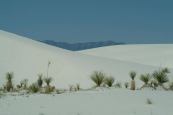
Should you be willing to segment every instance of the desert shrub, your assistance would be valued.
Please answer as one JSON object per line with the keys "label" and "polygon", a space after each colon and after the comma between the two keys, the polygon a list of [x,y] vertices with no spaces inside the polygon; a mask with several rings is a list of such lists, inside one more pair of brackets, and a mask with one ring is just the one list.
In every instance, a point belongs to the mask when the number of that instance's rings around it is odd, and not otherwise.
{"label": "desert shrub", "polygon": [[129,83],[127,82],[124,83],[125,88],[128,88],[129,87]]}
{"label": "desert shrub", "polygon": [[80,88],[80,84],[76,84],[76,91],[78,91],[82,88]]}
{"label": "desert shrub", "polygon": [[135,71],[131,71],[129,74],[132,80],[131,83],[131,88],[129,89],[133,90],[137,89],[136,88],[135,80],[134,80],[136,76],[136,72]]}
{"label": "desert shrub", "polygon": [[44,80],[47,86],[50,86],[51,81],[52,83],[52,78],[50,77],[46,77]]}
{"label": "desert shrub", "polygon": [[151,78],[150,74],[146,73],[148,74],[141,74],[140,79],[140,80],[144,82],[145,85],[147,85]]}
{"label": "desert shrub", "polygon": [[170,72],[168,68],[163,68],[163,69],[156,71],[153,72],[153,77],[158,83],[158,85],[162,85],[161,86],[165,83],[169,81],[167,74]]}
{"label": "desert shrub", "polygon": [[114,83],[115,79],[111,76],[110,77],[106,77],[104,81],[104,82],[108,87],[112,87],[112,86]]}
{"label": "desert shrub", "polygon": [[93,73],[90,78],[91,78],[91,79],[96,85],[96,87],[100,87],[103,83],[104,82],[105,74],[99,71],[97,71],[93,72]]}
{"label": "desert shrub", "polygon": [[150,104],[154,103],[150,100],[152,99],[147,98],[146,103],[150,105]]}
{"label": "desert shrub", "polygon": [[31,91],[33,93],[37,93],[39,90],[39,88],[37,84],[35,83],[33,83],[33,84],[29,86],[29,91]]}
{"label": "desert shrub", "polygon": [[120,82],[117,82],[114,86],[117,88],[122,88],[122,86]]}
{"label": "desert shrub", "polygon": [[6,81],[5,89],[9,92],[11,90],[13,90],[13,86],[12,81],[14,75],[13,72],[8,72],[6,73],[6,77],[7,83]]}
{"label": "desert shrub", "polygon": [[37,83],[40,88],[42,87],[43,81],[43,75],[42,74],[38,74],[38,78]]}

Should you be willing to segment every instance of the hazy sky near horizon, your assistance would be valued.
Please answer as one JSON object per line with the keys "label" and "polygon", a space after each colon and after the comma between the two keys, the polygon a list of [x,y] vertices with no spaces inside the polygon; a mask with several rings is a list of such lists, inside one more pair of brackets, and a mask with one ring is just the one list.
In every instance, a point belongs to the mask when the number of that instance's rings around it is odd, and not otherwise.
{"label": "hazy sky near horizon", "polygon": [[34,39],[39,40],[46,40],[46,39],[58,41],[71,42],[103,41],[112,40],[117,42],[134,43],[173,43],[173,0],[0,0],[0,29],[14,33]]}

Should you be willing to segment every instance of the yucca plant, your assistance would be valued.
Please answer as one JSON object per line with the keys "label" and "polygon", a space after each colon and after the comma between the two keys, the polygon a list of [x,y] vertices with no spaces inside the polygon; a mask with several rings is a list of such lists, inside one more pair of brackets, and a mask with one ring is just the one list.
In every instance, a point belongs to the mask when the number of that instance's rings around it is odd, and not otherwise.
{"label": "yucca plant", "polygon": [[29,90],[33,93],[37,93],[39,90],[39,88],[37,84],[35,83],[33,83],[33,84],[29,86]]}
{"label": "yucca plant", "polygon": [[37,83],[40,89],[42,87],[43,81],[43,75],[42,74],[38,74],[38,78]]}
{"label": "yucca plant", "polygon": [[5,85],[6,89],[8,92],[13,89],[13,87],[12,80],[14,75],[13,72],[7,72],[6,75],[6,81],[7,79],[6,86]]}
{"label": "yucca plant", "polygon": [[163,84],[169,81],[169,79],[167,75],[170,71],[169,70],[168,68],[164,68],[158,71],[154,71],[153,73],[153,77],[158,83],[158,85],[163,86]]}
{"label": "yucca plant", "polygon": [[147,74],[141,74],[140,79],[143,83],[144,82],[145,85],[148,85],[149,80],[150,82],[151,76],[148,72]]}
{"label": "yucca plant", "polygon": [[132,80],[131,83],[131,88],[129,89],[133,90],[137,89],[136,88],[135,80],[134,80],[136,76],[136,72],[135,71],[131,71],[129,74]]}
{"label": "yucca plant", "polygon": [[148,72],[147,74],[142,74],[140,75],[140,79],[143,83],[144,81],[144,85],[139,89],[141,89],[145,87],[149,87],[149,85],[150,87],[149,82],[151,78],[151,76]]}
{"label": "yucca plant", "polygon": [[104,82],[108,87],[112,87],[112,86],[114,83],[115,79],[111,76],[110,77],[106,77],[104,81]]}
{"label": "yucca plant", "polygon": [[47,68],[47,77],[49,77],[49,68],[51,64],[51,61],[48,61]]}
{"label": "yucca plant", "polygon": [[51,82],[52,82],[52,78],[50,77],[46,77],[44,80],[47,86],[48,87],[49,87]]}
{"label": "yucca plant", "polygon": [[76,86],[76,91],[78,91],[82,88],[80,88],[80,84],[77,83]]}
{"label": "yucca plant", "polygon": [[97,71],[93,72],[93,73],[90,78],[91,78],[91,79],[96,85],[96,87],[100,87],[103,83],[104,82],[105,74],[99,71]]}
{"label": "yucca plant", "polygon": [[125,82],[124,85],[126,89],[129,87],[129,83],[127,82]]}

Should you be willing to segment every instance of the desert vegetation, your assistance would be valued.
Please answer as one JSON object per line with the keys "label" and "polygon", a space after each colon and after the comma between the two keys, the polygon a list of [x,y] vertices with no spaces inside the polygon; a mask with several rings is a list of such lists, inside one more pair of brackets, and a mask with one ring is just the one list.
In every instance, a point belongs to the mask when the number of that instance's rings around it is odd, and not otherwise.
{"label": "desert vegetation", "polygon": [[101,87],[99,86],[103,85],[105,77],[106,77],[104,73],[99,71],[94,71],[91,76],[91,80],[95,83],[96,87]]}
{"label": "desert vegetation", "polygon": [[4,87],[5,90],[9,92],[12,90],[13,90],[13,85],[12,81],[13,77],[13,72],[7,72],[6,75],[6,79],[7,81],[5,86]]}
{"label": "desert vegetation", "polygon": [[112,87],[114,83],[115,80],[114,77],[110,76],[109,77],[105,77],[104,83],[109,87]]}
{"label": "desert vegetation", "polygon": [[131,81],[131,88],[129,89],[134,90],[136,89],[135,80],[134,80],[136,76],[136,72],[135,71],[131,71],[129,74],[132,80]]}
{"label": "desert vegetation", "polygon": [[[49,67],[51,63],[49,62],[47,66],[47,74],[45,78],[43,74],[38,74],[38,76],[37,80],[33,83],[29,85],[29,83],[28,79],[24,79],[19,83],[20,84],[15,86],[13,82],[14,76],[13,72],[7,72],[5,77],[6,79],[6,83],[5,83],[3,88],[1,88],[1,91],[8,92],[25,90],[29,93],[46,93],[48,94],[52,92],[55,92],[59,94],[68,90],[62,89],[64,90],[57,89],[53,86],[51,84],[52,80],[53,81],[52,77],[49,77]],[[162,68],[158,70],[156,70],[152,73],[144,73],[140,75],[139,76],[139,81],[140,79],[143,83],[139,89],[141,89],[141,90],[146,87],[149,88],[156,90],[159,86],[165,90],[173,90],[173,82],[169,82],[169,78],[168,75],[170,72],[171,71],[167,68]],[[90,77],[91,81],[95,84],[94,88],[99,87],[107,87],[122,88],[122,86],[121,82],[115,81],[115,77],[108,75],[100,71],[94,71],[91,75]],[[137,90],[135,82],[135,79],[137,75],[135,71],[133,71],[129,72],[129,74],[131,81],[127,82],[124,83],[124,88],[127,89],[133,90]],[[69,85],[69,91],[77,91],[81,90],[81,87],[79,83],[74,85]],[[168,85],[169,86],[165,87],[164,83],[168,83]]]}

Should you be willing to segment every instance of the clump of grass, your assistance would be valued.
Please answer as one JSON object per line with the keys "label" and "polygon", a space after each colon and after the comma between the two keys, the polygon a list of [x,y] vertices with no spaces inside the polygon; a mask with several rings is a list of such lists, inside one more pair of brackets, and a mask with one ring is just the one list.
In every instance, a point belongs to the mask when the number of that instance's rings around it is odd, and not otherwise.
{"label": "clump of grass", "polygon": [[29,91],[31,91],[33,93],[37,93],[39,90],[39,88],[37,84],[35,83],[31,84],[29,87]]}
{"label": "clump of grass", "polygon": [[149,73],[145,74],[141,74],[140,79],[140,80],[144,82],[145,85],[148,85],[149,80],[150,82],[151,77]]}
{"label": "clump of grass", "polygon": [[76,84],[76,91],[79,91],[81,89],[80,84]]}
{"label": "clump of grass", "polygon": [[44,80],[47,86],[48,87],[49,87],[51,82],[52,82],[52,78],[50,77],[46,77]]}
{"label": "clump of grass", "polygon": [[129,83],[127,82],[125,82],[124,85],[126,89],[129,87]]}
{"label": "clump of grass", "polygon": [[38,78],[37,83],[40,88],[42,87],[43,81],[43,74],[38,74]]}
{"label": "clump of grass", "polygon": [[93,72],[93,73],[90,78],[91,78],[91,79],[96,85],[96,87],[100,87],[104,82],[105,74],[104,73],[99,71],[97,71]]}
{"label": "clump of grass", "polygon": [[104,81],[104,82],[108,87],[112,87],[114,83],[115,79],[111,76],[110,77],[106,77]]}
{"label": "clump of grass", "polygon": [[158,85],[163,87],[164,88],[163,84],[169,81],[169,79],[167,75],[169,73],[170,73],[169,69],[167,68],[163,68],[163,69],[156,71],[153,72],[153,77],[158,83]]}
{"label": "clump of grass", "polygon": [[6,83],[5,88],[8,92],[12,90],[13,90],[13,85],[12,80],[14,76],[13,72],[7,72],[6,74],[6,78],[7,82]]}
{"label": "clump of grass", "polygon": [[154,103],[150,100],[152,99],[147,98],[146,103],[150,105]]}

